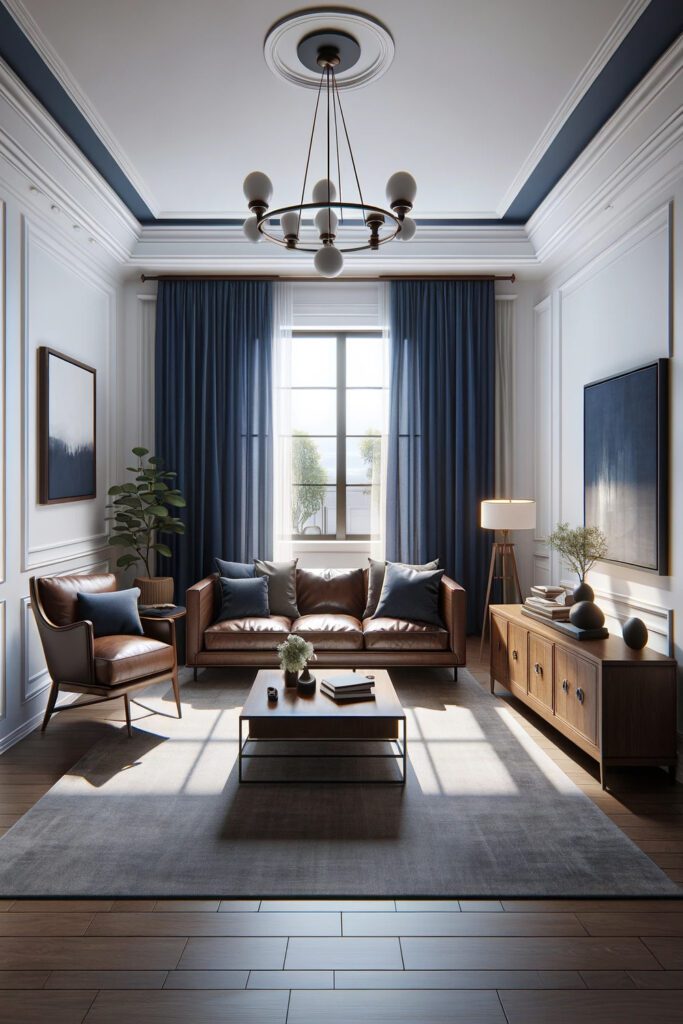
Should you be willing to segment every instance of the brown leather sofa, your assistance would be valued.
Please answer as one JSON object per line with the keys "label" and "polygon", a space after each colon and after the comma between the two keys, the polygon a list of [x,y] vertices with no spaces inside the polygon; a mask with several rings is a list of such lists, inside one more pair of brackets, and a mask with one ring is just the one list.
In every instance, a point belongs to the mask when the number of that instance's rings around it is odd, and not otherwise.
{"label": "brown leather sofa", "polygon": [[274,667],[279,663],[275,647],[291,632],[303,636],[314,645],[318,666],[338,667],[446,666],[455,668],[466,663],[465,634],[466,594],[463,588],[446,576],[442,577],[440,588],[440,610],[445,629],[406,620],[384,618],[362,618],[367,599],[368,571],[323,569],[317,570],[298,569],[296,583],[299,617],[295,620],[275,615],[265,618],[245,618],[216,622],[220,603],[217,575],[208,576],[187,590],[186,663],[194,668],[195,679],[199,667],[222,666]]}
{"label": "brown leather sofa", "polygon": [[[77,594],[111,592],[117,589],[116,576],[110,573],[64,575],[29,579],[31,602],[52,683],[42,727],[44,731],[53,712],[62,711],[123,697],[128,733],[132,734],[129,693],[171,679],[179,717],[181,712],[174,619],[140,617],[144,635],[119,635],[95,637],[92,622],[77,618]],[[94,699],[54,708],[60,690],[94,695]]]}

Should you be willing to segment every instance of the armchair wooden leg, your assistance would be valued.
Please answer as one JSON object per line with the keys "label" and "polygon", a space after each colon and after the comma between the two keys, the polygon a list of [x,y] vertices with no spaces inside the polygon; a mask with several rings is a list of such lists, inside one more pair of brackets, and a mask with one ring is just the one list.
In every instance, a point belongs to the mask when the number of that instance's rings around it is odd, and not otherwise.
{"label": "armchair wooden leg", "polygon": [[125,711],[127,727],[129,737],[132,737],[132,731],[129,695],[127,693],[123,695]]}
{"label": "armchair wooden leg", "polygon": [[41,730],[43,732],[45,731],[55,706],[59,691],[59,683],[53,680],[52,682]]}
{"label": "armchair wooden leg", "polygon": [[193,681],[196,682],[198,678],[198,671],[196,665],[193,669]]}
{"label": "armchair wooden leg", "polygon": [[177,669],[173,672],[172,681],[173,687],[178,714],[178,719],[182,718],[182,712],[180,699],[180,695],[178,675]]}

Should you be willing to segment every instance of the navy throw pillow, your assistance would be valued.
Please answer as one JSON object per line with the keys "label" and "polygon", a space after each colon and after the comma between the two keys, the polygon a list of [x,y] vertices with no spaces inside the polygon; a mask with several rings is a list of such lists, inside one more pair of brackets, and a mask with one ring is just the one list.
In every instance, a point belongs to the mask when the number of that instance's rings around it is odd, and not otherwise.
{"label": "navy throw pillow", "polygon": [[236,579],[253,578],[255,575],[255,568],[253,563],[243,563],[230,561],[226,561],[216,557],[214,560],[214,566],[220,577],[224,577],[230,579]]}
{"label": "navy throw pillow", "polygon": [[387,563],[380,599],[373,618],[387,617],[420,622],[441,627],[443,626],[439,611],[439,596],[440,582],[445,570],[420,571],[395,563]]}
{"label": "navy throw pillow", "polygon": [[[362,616],[363,619],[374,616],[381,593],[383,585],[386,567],[390,563],[385,560],[376,560],[369,557],[368,588],[366,606]],[[424,564],[397,563],[392,563],[418,571],[427,571],[439,569],[439,558]]]}
{"label": "navy throw pillow", "polygon": [[77,614],[79,619],[92,621],[95,637],[118,635],[144,635],[138,610],[138,601],[141,591],[136,587],[126,590],[96,593],[77,592]]}
{"label": "navy throw pillow", "polygon": [[221,605],[217,621],[221,621],[246,617],[270,617],[268,590],[268,577],[263,576],[256,578],[248,578],[234,579],[220,577],[218,582],[220,591]]}

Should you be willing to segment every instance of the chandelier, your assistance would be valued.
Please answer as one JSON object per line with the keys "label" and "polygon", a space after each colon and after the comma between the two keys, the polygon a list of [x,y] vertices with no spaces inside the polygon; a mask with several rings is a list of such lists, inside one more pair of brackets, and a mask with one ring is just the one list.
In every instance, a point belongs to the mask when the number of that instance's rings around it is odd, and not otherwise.
{"label": "chandelier", "polygon": [[[243,187],[250,214],[244,223],[244,233],[252,243],[265,239],[292,251],[313,253],[315,270],[322,276],[334,278],[342,272],[345,254],[367,250],[375,251],[392,240],[409,241],[415,234],[416,224],[409,214],[413,206],[417,187],[414,179],[406,170],[391,174],[386,186],[387,207],[367,202],[364,197],[342,106],[336,72],[353,67],[360,55],[360,46],[353,36],[339,30],[315,31],[301,39],[297,48],[298,58],[304,66],[320,75],[299,201],[274,209],[268,208],[273,192],[272,182],[266,174],[256,170],[246,176]],[[311,159],[318,122],[324,118],[326,164],[325,175],[311,187],[310,201],[306,201]],[[343,190],[341,169],[345,146],[353,173],[351,201]],[[367,229],[367,237],[361,241],[356,230],[360,224]]]}

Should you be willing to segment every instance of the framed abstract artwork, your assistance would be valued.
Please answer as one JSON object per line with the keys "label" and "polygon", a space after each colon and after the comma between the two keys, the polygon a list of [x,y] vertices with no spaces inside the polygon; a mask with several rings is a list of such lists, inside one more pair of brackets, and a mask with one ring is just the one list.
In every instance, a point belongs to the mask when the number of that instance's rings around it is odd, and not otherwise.
{"label": "framed abstract artwork", "polygon": [[96,497],[96,369],[44,346],[38,349],[39,365],[39,443],[38,447],[39,477],[39,503],[50,504],[92,499]]}
{"label": "framed abstract artwork", "polygon": [[586,526],[597,526],[606,533],[608,544],[608,561],[624,564],[664,575],[668,573],[668,360],[660,359],[645,366],[588,384],[584,387],[584,517]]}

